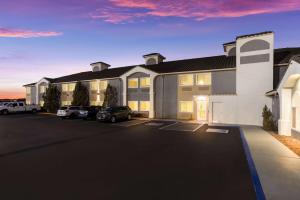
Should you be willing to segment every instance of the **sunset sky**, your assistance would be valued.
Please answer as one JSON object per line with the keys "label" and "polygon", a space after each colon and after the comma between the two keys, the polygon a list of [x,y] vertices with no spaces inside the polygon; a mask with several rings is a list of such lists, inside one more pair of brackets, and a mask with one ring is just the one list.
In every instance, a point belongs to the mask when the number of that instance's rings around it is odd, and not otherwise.
{"label": "sunset sky", "polygon": [[300,29],[298,25],[300,18],[300,0],[294,0],[206,0],[87,0],[0,0],[0,98],[13,98],[25,96],[25,90],[22,85],[37,81],[43,77],[53,78],[73,73],[91,70],[89,64],[96,61],[102,61],[110,64],[114,67],[143,63],[142,55],[153,52],[159,52],[170,60],[216,55],[222,54],[222,44],[233,40],[237,35],[268,31],[275,31],[275,44],[276,48],[283,47],[300,46]]}

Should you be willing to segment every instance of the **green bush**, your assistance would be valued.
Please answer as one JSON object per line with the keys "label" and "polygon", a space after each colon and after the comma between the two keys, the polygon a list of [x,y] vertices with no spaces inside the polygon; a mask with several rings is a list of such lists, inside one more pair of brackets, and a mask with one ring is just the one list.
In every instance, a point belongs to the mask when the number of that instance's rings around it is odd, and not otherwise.
{"label": "green bush", "polygon": [[48,88],[46,90],[45,94],[43,96],[44,102],[44,106],[43,106],[46,111],[49,112],[55,113],[58,109],[60,106],[60,98],[61,94],[57,87],[53,85],[50,84]]}
{"label": "green bush", "polygon": [[268,131],[276,131],[277,127],[277,124],[270,109],[265,105],[263,109],[262,115],[263,119],[263,129],[267,130]]}
{"label": "green bush", "polygon": [[117,89],[109,84],[108,84],[106,89],[105,94],[103,105],[104,107],[108,107],[117,106],[118,99],[117,98],[118,96]]}
{"label": "green bush", "polygon": [[77,82],[75,88],[74,92],[73,93],[73,100],[71,104],[74,106],[89,106],[89,92],[87,87],[80,82]]}

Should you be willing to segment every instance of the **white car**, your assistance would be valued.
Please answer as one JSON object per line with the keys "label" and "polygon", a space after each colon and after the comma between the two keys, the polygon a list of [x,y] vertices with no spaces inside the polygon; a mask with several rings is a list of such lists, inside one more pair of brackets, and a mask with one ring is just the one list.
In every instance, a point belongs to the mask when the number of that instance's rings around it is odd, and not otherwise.
{"label": "white car", "polygon": [[77,118],[79,116],[79,112],[80,108],[79,106],[64,106],[60,108],[59,108],[57,112],[57,116],[63,118],[61,119],[70,118]]}
{"label": "white car", "polygon": [[10,113],[26,112],[30,112],[35,113],[41,110],[40,106],[36,105],[27,105],[23,102],[10,102],[5,104],[4,104],[0,106],[0,113],[4,115],[6,115]]}

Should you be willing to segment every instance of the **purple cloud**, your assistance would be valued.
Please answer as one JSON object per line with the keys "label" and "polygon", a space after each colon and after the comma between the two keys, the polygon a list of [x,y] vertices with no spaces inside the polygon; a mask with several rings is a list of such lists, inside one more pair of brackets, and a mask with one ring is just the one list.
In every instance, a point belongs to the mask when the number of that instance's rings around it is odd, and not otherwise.
{"label": "purple cloud", "polygon": [[62,35],[62,33],[58,32],[50,31],[44,32],[40,31],[26,30],[22,29],[18,29],[6,28],[0,27],[0,37],[4,37],[19,38],[24,38],[41,37],[49,37]]}

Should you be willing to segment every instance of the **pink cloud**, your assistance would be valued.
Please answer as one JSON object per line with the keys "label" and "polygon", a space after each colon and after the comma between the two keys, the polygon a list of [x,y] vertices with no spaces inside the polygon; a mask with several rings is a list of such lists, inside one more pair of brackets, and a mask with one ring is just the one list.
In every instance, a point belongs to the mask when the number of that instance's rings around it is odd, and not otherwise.
{"label": "pink cloud", "polygon": [[300,10],[300,0],[271,0],[267,1],[255,0],[251,0],[247,1],[243,0],[226,0],[228,1],[220,0],[188,0],[190,1],[182,0],[155,0],[157,1],[149,0],[109,0],[111,5],[105,7],[98,10],[90,16],[94,18],[100,18],[107,22],[116,23],[131,21],[133,21],[138,18],[149,17],[173,17],[192,18],[196,20],[203,20],[211,18],[222,18],[241,17],[251,15],[273,13]]}
{"label": "pink cloud", "polygon": [[48,31],[50,32],[32,31],[33,30],[16,29],[6,28],[0,27],[0,37],[4,37],[19,38],[26,38],[41,37],[45,37],[58,36],[63,34],[59,32]]}

